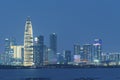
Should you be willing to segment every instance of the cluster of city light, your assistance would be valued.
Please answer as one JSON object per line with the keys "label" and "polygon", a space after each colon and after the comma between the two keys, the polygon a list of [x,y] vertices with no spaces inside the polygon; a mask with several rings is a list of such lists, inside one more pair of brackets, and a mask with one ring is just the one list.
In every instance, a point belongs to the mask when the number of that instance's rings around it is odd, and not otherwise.
{"label": "cluster of city light", "polygon": [[48,46],[44,44],[44,36],[41,35],[34,38],[34,41],[33,39],[32,24],[30,18],[27,18],[25,25],[24,40],[24,45],[17,45],[14,38],[6,38],[5,41],[5,48],[4,53],[0,54],[0,64],[3,65],[13,65],[30,66],[40,66],[52,64],[56,64],[79,65],[114,65],[120,65],[120,53],[104,53],[102,50],[102,40],[100,39],[96,39],[95,38],[94,43],[90,44],[84,44],[81,46],[78,44],[74,44],[74,49],[73,53],[71,50],[65,50],[62,52],[57,52],[57,34],[55,33],[50,34],[49,39],[50,44],[48,48]]}

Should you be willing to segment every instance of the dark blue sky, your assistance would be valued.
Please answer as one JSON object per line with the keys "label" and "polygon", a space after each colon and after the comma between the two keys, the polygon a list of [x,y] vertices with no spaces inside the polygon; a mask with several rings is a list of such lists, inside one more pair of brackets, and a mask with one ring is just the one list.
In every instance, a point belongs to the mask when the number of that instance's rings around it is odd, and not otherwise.
{"label": "dark blue sky", "polygon": [[27,16],[31,16],[33,27],[34,36],[40,35],[44,35],[45,37],[45,43],[48,44],[49,40],[49,34],[54,32],[57,33],[58,37],[58,46],[59,50],[68,49],[73,50],[73,45],[74,43],[78,43],[81,45],[85,43],[93,43],[94,39],[97,38],[101,38],[103,41],[103,50],[107,52],[111,51],[114,52],[120,51],[120,4],[119,6],[120,0],[0,0],[0,39],[1,47],[2,49],[4,37],[8,37],[12,36],[17,38],[18,43],[23,43],[24,28],[25,22]]}

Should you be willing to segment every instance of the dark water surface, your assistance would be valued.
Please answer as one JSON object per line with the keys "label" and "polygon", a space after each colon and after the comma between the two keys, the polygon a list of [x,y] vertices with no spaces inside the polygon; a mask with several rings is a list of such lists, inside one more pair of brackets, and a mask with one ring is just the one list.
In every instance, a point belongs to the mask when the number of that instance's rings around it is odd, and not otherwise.
{"label": "dark water surface", "polygon": [[0,80],[120,80],[120,68],[84,68],[86,69],[82,68],[84,69],[0,69]]}

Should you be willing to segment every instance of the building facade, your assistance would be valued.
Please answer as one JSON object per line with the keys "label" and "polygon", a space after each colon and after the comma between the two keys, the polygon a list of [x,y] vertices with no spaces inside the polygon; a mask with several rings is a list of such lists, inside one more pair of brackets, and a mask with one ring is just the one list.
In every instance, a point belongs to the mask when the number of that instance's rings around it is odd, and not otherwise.
{"label": "building facade", "polygon": [[13,52],[13,56],[14,60],[13,65],[23,65],[24,57],[23,58],[24,54],[24,46],[22,45],[17,45],[15,46],[11,46],[11,48]]}

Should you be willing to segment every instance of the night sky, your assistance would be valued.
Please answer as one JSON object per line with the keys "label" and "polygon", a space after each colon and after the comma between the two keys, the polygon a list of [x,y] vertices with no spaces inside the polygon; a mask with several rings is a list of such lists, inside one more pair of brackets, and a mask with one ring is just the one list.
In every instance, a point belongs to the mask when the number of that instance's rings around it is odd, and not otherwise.
{"label": "night sky", "polygon": [[120,0],[0,0],[0,49],[2,53],[3,51],[4,39],[7,37],[15,37],[17,41],[17,43],[22,44],[23,44],[24,32],[25,23],[27,15],[28,16],[30,16],[32,21],[34,36],[43,35],[44,35],[45,39],[45,44],[49,45],[49,34],[53,33],[55,32],[58,36],[58,51],[62,51],[63,49],[68,50],[73,50],[73,44],[78,43],[82,46],[84,44],[89,43],[93,43],[95,38],[99,38],[102,39],[103,43],[103,51],[106,52],[120,52]]}

